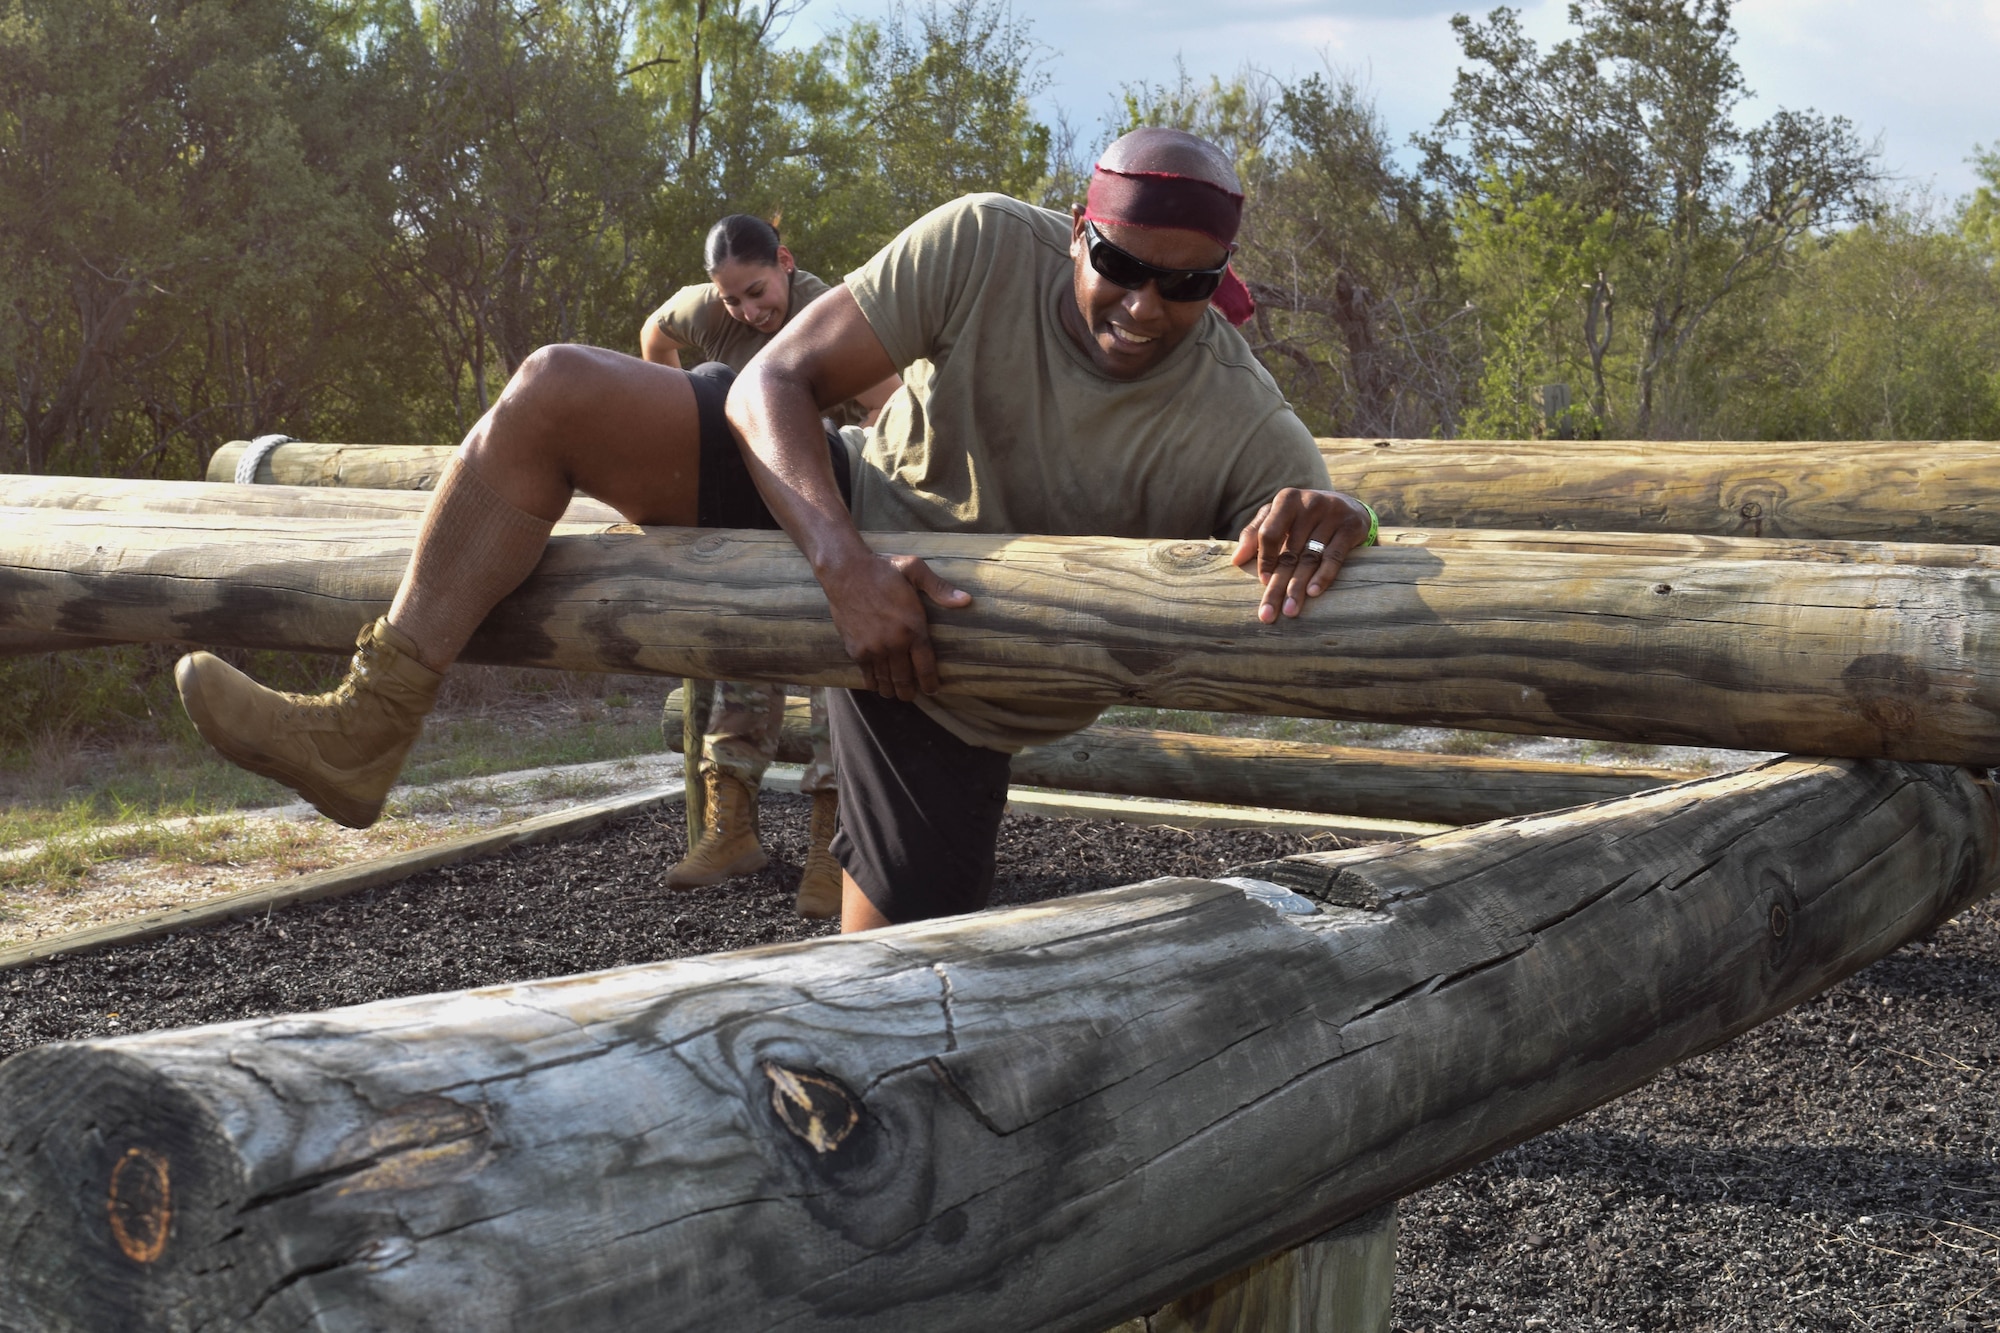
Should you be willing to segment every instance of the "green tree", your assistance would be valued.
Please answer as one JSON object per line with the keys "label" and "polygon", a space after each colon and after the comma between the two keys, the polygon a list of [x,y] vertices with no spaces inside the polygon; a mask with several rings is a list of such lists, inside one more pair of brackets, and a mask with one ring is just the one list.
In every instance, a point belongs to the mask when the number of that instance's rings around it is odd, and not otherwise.
{"label": "green tree", "polygon": [[932,0],[914,9],[897,0],[883,23],[857,23],[843,40],[854,130],[866,146],[869,189],[855,192],[863,233],[878,244],[927,211],[966,193],[992,190],[1031,200],[1039,196],[1049,172],[1051,134],[1033,115],[1028,101],[1046,81],[1040,71],[1041,48],[1001,0]]}
{"label": "green tree", "polygon": [[388,39],[401,85],[394,236],[376,259],[387,299],[419,313],[428,331],[439,381],[449,391],[460,430],[487,408],[492,396],[535,347],[564,340],[628,344],[640,300],[632,270],[651,193],[666,176],[666,148],[629,76],[630,10],[602,0],[555,0],[532,8],[505,0],[428,0],[421,11],[403,11]]}
{"label": "green tree", "polygon": [[188,0],[139,7],[112,0],[9,0],[0,10],[0,364],[0,446],[10,469],[185,473],[200,466],[215,439],[268,426],[337,420],[359,385],[393,372],[393,358],[348,298],[363,271],[356,260],[381,220],[383,165],[368,136],[350,128],[371,94],[367,72],[307,0]]}
{"label": "green tree", "polygon": [[1781,110],[1761,125],[1742,128],[1735,116],[1748,93],[1734,59],[1729,0],[1579,0],[1567,10],[1577,34],[1544,51],[1522,31],[1516,11],[1496,8],[1482,23],[1460,14],[1452,22],[1468,66],[1459,70],[1450,106],[1424,144],[1427,169],[1465,198],[1491,173],[1520,184],[1520,198],[1550,197],[1573,209],[1578,219],[1611,219],[1613,270],[1603,275],[1588,309],[1607,319],[1613,299],[1628,315],[1632,433],[1644,437],[1661,425],[1661,390],[1671,385],[1692,341],[1717,308],[1781,270],[1804,237],[1865,215],[1878,178],[1873,155],[1843,118]]}
{"label": "green tree", "polygon": [[1812,247],[1768,310],[1739,362],[1745,369],[1720,408],[1723,428],[1753,438],[1828,439],[1994,438],[2000,434],[2000,275],[1970,241],[1919,213],[1900,208]]}

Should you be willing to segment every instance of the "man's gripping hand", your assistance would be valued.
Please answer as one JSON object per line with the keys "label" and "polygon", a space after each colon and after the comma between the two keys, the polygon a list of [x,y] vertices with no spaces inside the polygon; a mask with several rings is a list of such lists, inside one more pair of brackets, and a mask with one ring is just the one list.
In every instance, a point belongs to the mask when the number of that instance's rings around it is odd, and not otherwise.
{"label": "man's gripping hand", "polygon": [[844,647],[862,669],[865,687],[887,698],[913,699],[917,691],[935,694],[940,686],[923,600],[927,598],[938,606],[958,609],[972,604],[970,595],[948,584],[916,556],[878,556],[867,550],[827,571],[820,579]]}
{"label": "man's gripping hand", "polygon": [[[1243,530],[1232,563],[1242,567],[1255,560],[1257,576],[1264,589],[1257,613],[1261,623],[1274,624],[1280,615],[1297,617],[1310,597],[1316,597],[1334,581],[1350,551],[1365,542],[1371,521],[1362,503],[1342,493],[1287,488],[1278,492]],[[1312,543],[1323,544],[1323,550],[1312,550]]]}

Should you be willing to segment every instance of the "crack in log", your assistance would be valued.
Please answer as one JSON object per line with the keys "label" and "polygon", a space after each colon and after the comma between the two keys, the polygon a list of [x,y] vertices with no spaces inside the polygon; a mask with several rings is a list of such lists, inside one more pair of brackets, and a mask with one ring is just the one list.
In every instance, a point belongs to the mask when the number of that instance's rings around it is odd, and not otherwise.
{"label": "crack in log", "polygon": [[933,1057],[926,1062],[934,1075],[947,1093],[985,1128],[997,1137],[1004,1139],[1008,1137],[1010,1132],[1002,1128],[992,1120],[956,1080],[938,1058]]}
{"label": "crack in log", "polygon": [[932,970],[941,982],[941,992],[940,1001],[945,1029],[946,1052],[952,1052],[958,1049],[953,1013],[953,985],[949,974],[943,962],[932,963]]}

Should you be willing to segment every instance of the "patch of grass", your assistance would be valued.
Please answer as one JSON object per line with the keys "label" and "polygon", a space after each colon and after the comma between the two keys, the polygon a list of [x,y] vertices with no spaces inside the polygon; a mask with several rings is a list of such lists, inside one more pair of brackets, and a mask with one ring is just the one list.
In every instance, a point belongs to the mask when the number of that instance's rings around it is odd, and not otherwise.
{"label": "patch of grass", "polygon": [[275,820],[223,819],[194,822],[152,822],[133,827],[106,829],[83,827],[46,837],[32,855],[0,863],[0,888],[57,887],[82,879],[93,867],[111,862],[141,858],[168,864],[214,866],[273,861],[282,872],[292,873],[324,868],[339,861],[339,854],[329,847],[329,831],[322,825]]}
{"label": "patch of grass", "polygon": [[1652,760],[1658,757],[1661,747],[1653,744],[1606,741],[1585,741],[1580,748],[1580,755],[1587,760],[1597,758],[1635,760]]}
{"label": "patch of grass", "polygon": [[561,724],[477,716],[445,720],[426,728],[405,769],[403,783],[426,784],[539,767],[576,764],[658,753],[663,747],[657,718],[644,713],[637,717],[578,720]]}

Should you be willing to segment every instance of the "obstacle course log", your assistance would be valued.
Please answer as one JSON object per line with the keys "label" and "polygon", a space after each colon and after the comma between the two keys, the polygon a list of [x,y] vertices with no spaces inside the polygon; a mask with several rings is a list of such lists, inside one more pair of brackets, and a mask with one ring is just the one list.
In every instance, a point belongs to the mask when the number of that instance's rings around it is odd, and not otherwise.
{"label": "obstacle course log", "polygon": [[[1988,548],[1902,546],[1896,563],[1629,558],[1621,555],[1390,547],[1357,555],[1335,590],[1300,620],[1262,627],[1249,616],[1253,580],[1229,565],[1227,544],[902,534],[877,537],[879,547],[924,554],[976,596],[970,610],[933,613],[947,690],[1246,712],[1333,716],[1623,740],[1979,763],[1998,755],[1995,669],[1988,639],[1996,595]],[[0,628],[93,636],[345,652],[355,626],[383,608],[406,562],[413,524],[78,513],[18,510],[0,540]],[[783,534],[657,530],[556,538],[537,573],[489,619],[467,654],[473,660],[563,668],[850,685],[856,681],[804,562]]]}
{"label": "obstacle course log", "polygon": [[1562,528],[1852,540],[2000,543],[2000,445],[1983,441],[1845,441],[1841,442],[1384,440],[1363,438],[1318,441],[1335,485],[1368,499],[1386,524],[1417,527]]}
{"label": "obstacle course log", "polygon": [[[1229,564],[1231,543],[877,533],[876,548],[918,554],[975,599],[969,609],[930,611],[945,690],[960,694],[1343,718],[1639,742],[1978,764],[2000,759],[2000,589],[1991,548],[1907,547],[1889,563],[1659,557],[1389,546],[1356,554],[1333,590],[1299,619],[1265,627],[1253,618],[1254,578]],[[346,653],[358,626],[384,609],[407,562],[415,523],[12,510],[0,536],[0,629],[108,638]],[[555,537],[537,571],[490,616],[467,650],[467,660],[526,666],[850,686],[859,683],[804,559],[784,534],[657,529]]]}
{"label": "obstacle course log", "polygon": [[[456,448],[450,446],[371,445],[332,443],[290,442],[270,450],[258,467],[256,482],[301,486],[370,488],[429,491],[433,489]],[[206,474],[208,482],[232,482],[248,441],[229,441],[211,457]]]}
{"label": "obstacle course log", "polygon": [[[1098,725],[1053,745],[1023,749],[1011,762],[1013,784],[1149,798],[1200,801],[1327,814],[1461,824],[1539,812],[1630,795],[1697,776],[1690,772],[1648,767],[1627,768],[1407,752],[1113,727]],[[811,761],[808,701],[788,698],[776,759],[789,764]],[[681,750],[685,725],[682,690],[667,695],[662,726],[669,750]]]}
{"label": "obstacle course log", "polygon": [[1242,881],[1161,880],[1050,903],[848,937],[336,1011],[37,1048],[0,1065],[0,1327],[67,1330],[221,1327],[902,1330],[1103,1330],[1547,1129],[1811,996],[1988,893],[2000,875],[2000,828],[1990,790],[1959,769],[1884,762],[1788,761],[1559,814],[1250,868]]}
{"label": "obstacle course log", "polygon": [[[1982,441],[1847,441],[1833,442],[1397,440],[1323,437],[1319,446],[1337,487],[1364,497],[1392,526],[1603,530],[1851,540],[2000,543],[2000,445]],[[285,444],[271,453],[258,479],[309,485],[429,487],[453,450],[446,446]],[[208,473],[214,480],[230,480],[243,447],[236,441],[217,453]]]}
{"label": "obstacle course log", "polygon": [[[0,507],[47,508],[94,512],[201,514],[342,519],[370,519],[420,515],[427,509],[432,496],[422,491],[279,485],[236,485],[232,483],[159,481],[0,474]],[[599,528],[624,522],[616,510],[584,496],[573,499],[561,523]]]}

